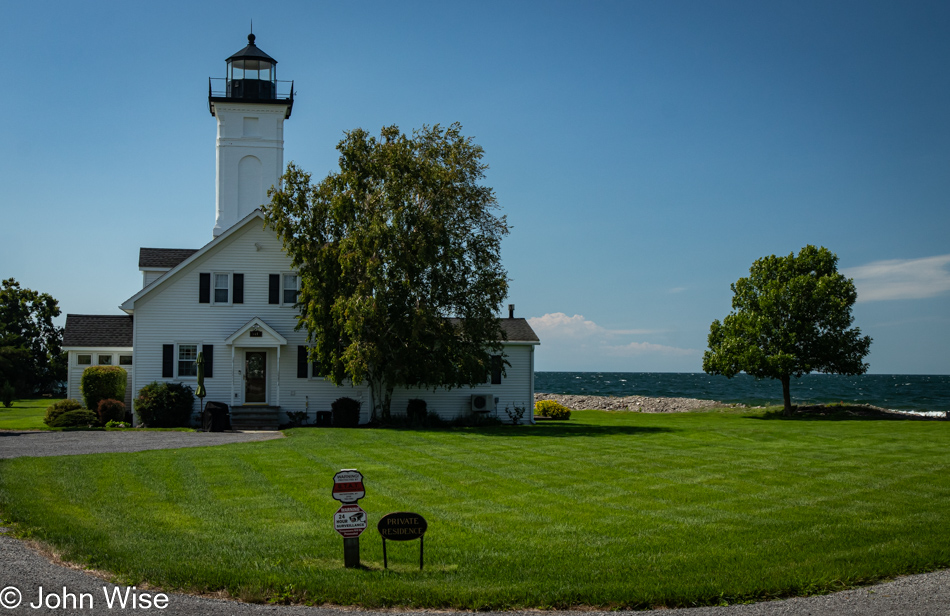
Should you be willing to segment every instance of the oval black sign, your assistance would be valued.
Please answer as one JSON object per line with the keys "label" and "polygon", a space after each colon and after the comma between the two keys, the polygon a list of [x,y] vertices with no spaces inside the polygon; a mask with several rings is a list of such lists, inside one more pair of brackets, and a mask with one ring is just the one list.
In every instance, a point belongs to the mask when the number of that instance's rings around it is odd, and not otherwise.
{"label": "oval black sign", "polygon": [[405,512],[397,512],[387,514],[380,519],[377,526],[378,530],[382,537],[389,540],[404,541],[419,539],[423,536],[427,529],[427,523],[421,515],[415,513]]}

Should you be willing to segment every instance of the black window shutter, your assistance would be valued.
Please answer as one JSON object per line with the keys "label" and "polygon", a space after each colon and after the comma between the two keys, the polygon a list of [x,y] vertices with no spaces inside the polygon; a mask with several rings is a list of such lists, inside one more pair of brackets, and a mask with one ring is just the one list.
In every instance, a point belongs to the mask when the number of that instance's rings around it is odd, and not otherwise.
{"label": "black window shutter", "polygon": [[318,365],[315,361],[311,363],[311,375],[316,378],[320,376],[319,372],[318,371]]}
{"label": "black window shutter", "polygon": [[244,274],[240,273],[236,273],[232,275],[233,281],[233,286],[232,303],[237,304],[244,304]]}
{"label": "black window shutter", "polygon": [[174,356],[174,344],[164,344],[163,347],[162,370],[162,378],[174,378]]}
{"label": "black window shutter", "polygon": [[280,304],[280,274],[269,274],[268,304]]}
{"label": "black window shutter", "polygon": [[307,348],[302,345],[298,345],[297,370],[297,378],[307,378],[308,363],[307,352]]}
{"label": "black window shutter", "polygon": [[213,345],[203,345],[204,373],[205,378],[213,378],[214,350]]}
{"label": "black window shutter", "polygon": [[210,297],[211,273],[199,273],[199,303],[210,303]]}

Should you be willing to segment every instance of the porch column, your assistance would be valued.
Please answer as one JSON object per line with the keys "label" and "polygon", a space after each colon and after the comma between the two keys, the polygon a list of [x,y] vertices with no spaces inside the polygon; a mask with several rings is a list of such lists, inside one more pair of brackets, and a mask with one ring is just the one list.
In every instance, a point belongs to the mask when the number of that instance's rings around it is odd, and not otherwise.
{"label": "porch column", "polygon": [[280,407],[280,376],[281,372],[280,367],[280,363],[281,347],[279,344],[277,347],[277,378],[276,382],[277,384],[275,400],[275,406]]}
{"label": "porch column", "polygon": [[231,344],[231,376],[230,374],[231,395],[228,406],[229,408],[234,406],[235,395],[234,376],[235,347]]}

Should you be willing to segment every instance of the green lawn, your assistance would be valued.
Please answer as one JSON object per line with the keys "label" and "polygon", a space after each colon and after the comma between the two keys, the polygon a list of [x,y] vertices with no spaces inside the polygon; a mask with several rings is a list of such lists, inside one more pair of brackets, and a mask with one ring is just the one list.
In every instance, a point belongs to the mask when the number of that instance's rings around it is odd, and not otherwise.
{"label": "green lawn", "polygon": [[[887,577],[950,566],[950,527],[945,520],[950,497],[950,422],[794,419],[730,411],[671,415],[577,411],[569,422],[547,422],[534,426],[422,431],[354,429],[297,429],[281,440],[213,448],[0,461],[0,514],[22,534],[54,545],[67,559],[114,572],[118,581],[200,591],[224,590],[240,599],[424,607],[499,608],[585,605],[637,607],[713,604],[834,590]],[[342,568],[342,540],[332,529],[331,476],[341,468],[359,468],[366,478],[367,494],[360,504],[370,513],[370,527],[361,539],[363,570]],[[376,521],[390,511],[415,511],[428,519],[425,571],[418,571],[418,542],[389,543],[390,570],[384,570]]]}
{"label": "green lawn", "polygon": [[60,399],[38,398],[36,399],[27,399],[15,400],[12,407],[6,408],[0,405],[0,430],[23,430],[50,429],[42,422],[47,408]]}

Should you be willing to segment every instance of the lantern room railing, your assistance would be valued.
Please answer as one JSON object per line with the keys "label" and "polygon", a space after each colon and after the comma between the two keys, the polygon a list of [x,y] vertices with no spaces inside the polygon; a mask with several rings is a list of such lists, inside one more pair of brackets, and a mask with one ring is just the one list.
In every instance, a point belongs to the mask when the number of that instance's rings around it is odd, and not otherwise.
{"label": "lantern room railing", "polygon": [[276,80],[272,81],[255,79],[236,79],[232,80],[225,78],[209,78],[209,98],[225,98],[253,100],[293,101],[293,81]]}

